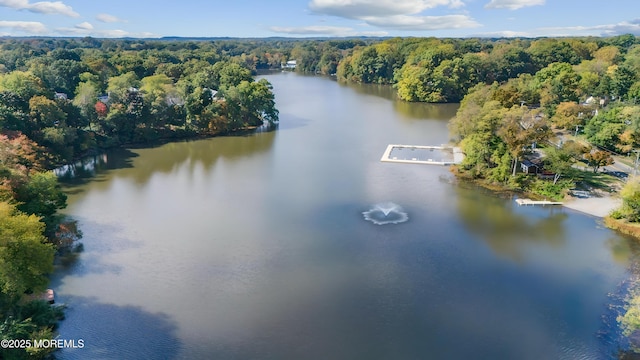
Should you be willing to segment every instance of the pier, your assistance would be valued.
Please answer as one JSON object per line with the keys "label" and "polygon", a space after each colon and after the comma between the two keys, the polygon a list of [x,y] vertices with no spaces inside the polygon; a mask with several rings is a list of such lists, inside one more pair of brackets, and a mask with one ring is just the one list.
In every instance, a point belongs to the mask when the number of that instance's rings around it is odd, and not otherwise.
{"label": "pier", "polygon": [[381,159],[382,162],[392,162],[417,164],[440,165],[451,165],[460,163],[465,158],[460,148],[448,146],[431,146],[409,145],[390,144],[387,147]]}
{"label": "pier", "polygon": [[544,205],[542,206],[549,205],[563,205],[563,203],[561,202],[557,202],[544,200],[540,200],[522,199],[519,198],[515,200],[518,205]]}

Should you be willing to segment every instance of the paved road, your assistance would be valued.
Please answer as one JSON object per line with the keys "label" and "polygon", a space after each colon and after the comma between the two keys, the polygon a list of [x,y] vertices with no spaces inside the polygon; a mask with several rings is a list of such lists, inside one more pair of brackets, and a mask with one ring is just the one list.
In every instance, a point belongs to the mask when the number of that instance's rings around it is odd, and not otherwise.
{"label": "paved road", "polygon": [[[614,164],[602,167],[600,171],[608,173],[622,179],[625,179],[634,174],[634,168],[623,163],[619,159],[624,157],[614,155]],[[558,136],[560,143],[570,140],[574,139],[565,135]],[[580,141],[585,142],[584,139],[580,139]],[[556,143],[550,142],[554,145]],[[592,146],[596,145],[590,144]]]}
{"label": "paved road", "polygon": [[625,179],[629,176],[634,174],[634,168],[625,164],[618,160],[621,157],[617,156],[614,156],[614,164],[610,165],[604,167],[602,171],[607,172],[619,178]]}

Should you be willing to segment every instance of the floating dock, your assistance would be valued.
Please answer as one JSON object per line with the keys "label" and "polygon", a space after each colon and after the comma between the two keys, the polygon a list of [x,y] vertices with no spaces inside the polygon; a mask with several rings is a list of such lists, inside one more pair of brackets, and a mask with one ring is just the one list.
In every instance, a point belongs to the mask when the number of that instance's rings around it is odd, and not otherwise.
{"label": "floating dock", "polygon": [[542,206],[549,205],[563,205],[563,203],[562,202],[558,202],[543,200],[539,201],[537,200],[525,199],[521,199],[519,198],[515,200],[518,205],[544,205]]}
{"label": "floating dock", "polygon": [[392,162],[417,164],[440,165],[451,165],[460,163],[465,158],[460,148],[448,146],[430,146],[410,145],[390,144],[387,147],[381,159],[382,162]]}

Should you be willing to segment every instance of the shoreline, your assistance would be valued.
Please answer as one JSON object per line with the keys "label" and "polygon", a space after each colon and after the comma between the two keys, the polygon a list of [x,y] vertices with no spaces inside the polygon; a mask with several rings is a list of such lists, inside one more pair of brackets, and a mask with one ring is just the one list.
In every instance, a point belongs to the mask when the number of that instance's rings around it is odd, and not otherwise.
{"label": "shoreline", "polygon": [[617,194],[601,194],[603,193],[590,197],[571,197],[563,203],[563,207],[581,212],[588,215],[600,218],[605,218],[614,210],[620,208],[622,205],[622,199],[617,196]]}

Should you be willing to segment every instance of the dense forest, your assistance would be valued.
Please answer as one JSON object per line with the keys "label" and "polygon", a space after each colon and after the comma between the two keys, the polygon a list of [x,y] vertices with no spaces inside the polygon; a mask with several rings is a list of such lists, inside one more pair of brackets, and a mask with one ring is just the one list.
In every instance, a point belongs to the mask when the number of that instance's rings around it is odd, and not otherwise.
{"label": "dense forest", "polygon": [[[271,85],[265,80],[253,80],[259,70],[278,69],[289,60],[296,60],[296,71],[337,77],[338,81],[393,85],[402,101],[462,102],[457,115],[451,125],[452,134],[467,156],[457,170],[463,176],[514,189],[523,189],[546,196],[559,198],[579,177],[573,165],[584,160],[594,171],[610,162],[610,153],[626,154],[640,148],[640,49],[640,41],[631,34],[607,38],[467,39],[404,38],[303,39],[156,40],[73,38],[0,38],[0,339],[51,339],[56,322],[63,316],[62,310],[36,298],[47,288],[47,274],[52,272],[55,257],[77,250],[81,234],[74,221],[56,214],[66,206],[66,198],[50,169],[103,149],[127,144],[224,134],[279,122]],[[552,179],[543,180],[520,175],[518,166],[536,146],[545,148],[545,167],[553,173]],[[633,221],[640,220],[640,192],[628,191],[624,207],[616,216]],[[0,358],[43,358],[50,350],[33,348],[28,350],[0,349]],[[585,143],[574,141],[548,146],[554,131],[560,129],[579,134]]]}

